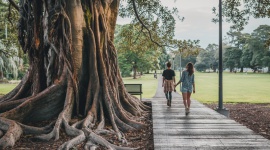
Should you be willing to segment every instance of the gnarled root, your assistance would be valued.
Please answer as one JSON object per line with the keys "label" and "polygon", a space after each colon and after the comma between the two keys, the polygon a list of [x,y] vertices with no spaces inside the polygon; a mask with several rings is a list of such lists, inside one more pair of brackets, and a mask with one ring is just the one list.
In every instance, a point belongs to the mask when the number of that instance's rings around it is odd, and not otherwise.
{"label": "gnarled root", "polygon": [[15,145],[15,142],[19,139],[23,132],[22,128],[18,125],[15,121],[0,117],[0,129],[6,132],[2,138],[0,140],[0,149],[3,149],[7,147],[11,147]]}
{"label": "gnarled root", "polygon": [[93,143],[101,145],[108,148],[109,149],[116,150],[114,149],[121,150],[134,150],[134,148],[122,147],[120,147],[110,143],[105,139],[101,137],[93,132],[89,132],[91,133],[88,133],[88,141],[92,141],[90,142]]}
{"label": "gnarled root", "polygon": [[67,122],[64,122],[64,125],[66,133],[71,136],[76,136],[75,138],[71,139],[72,140],[66,142],[62,145],[59,148],[59,150],[65,149],[63,150],[68,150],[73,147],[83,142],[86,138],[86,137],[83,131],[70,126]]}

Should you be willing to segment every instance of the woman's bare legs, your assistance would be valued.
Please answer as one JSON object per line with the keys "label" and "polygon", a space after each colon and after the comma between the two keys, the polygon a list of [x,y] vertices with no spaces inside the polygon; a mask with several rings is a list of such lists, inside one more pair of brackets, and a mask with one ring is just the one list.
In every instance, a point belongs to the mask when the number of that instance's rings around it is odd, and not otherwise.
{"label": "woman's bare legs", "polygon": [[190,101],[191,93],[188,92],[187,95],[187,104],[188,108],[190,108],[191,100]]}
{"label": "woman's bare legs", "polygon": [[187,108],[187,93],[182,93],[183,101],[185,108]]}

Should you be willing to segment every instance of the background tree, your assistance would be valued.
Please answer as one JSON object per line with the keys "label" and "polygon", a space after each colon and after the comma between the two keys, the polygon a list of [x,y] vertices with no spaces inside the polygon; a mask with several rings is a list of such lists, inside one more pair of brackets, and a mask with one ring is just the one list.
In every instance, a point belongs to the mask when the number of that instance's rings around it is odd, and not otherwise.
{"label": "background tree", "polygon": [[208,68],[210,73],[210,71],[212,59],[211,61],[211,54],[206,50],[201,50],[196,60],[196,62],[195,67],[197,71],[206,71]]}
{"label": "background tree", "polygon": [[266,25],[260,25],[259,27],[254,30],[251,34],[238,32],[231,32],[227,33],[229,36],[229,47],[225,49],[224,58],[224,62],[226,67],[230,68],[231,72],[234,67],[237,68],[241,68],[240,72],[243,72],[243,68],[250,68],[254,70],[255,73],[259,68],[266,67],[268,67],[269,48],[270,47],[266,45],[266,40],[270,38],[269,32],[270,34],[270,26]]}
{"label": "background tree", "polygon": [[270,72],[270,64],[269,66],[270,60],[269,61],[270,53],[270,47],[269,43],[267,43],[270,38],[270,26],[268,25],[260,25],[258,28],[253,31],[252,36],[252,37],[257,39],[258,40],[257,47],[253,46],[256,52],[253,52],[253,58],[251,62],[252,65],[255,59],[256,61],[256,56],[259,57],[260,61],[259,59],[258,62],[261,62],[261,66],[264,67],[268,67],[268,72]]}
{"label": "background tree", "polygon": [[[59,149],[68,149],[81,143],[86,141],[85,148],[89,149],[99,145],[102,145],[110,149],[129,149],[118,147],[110,143],[101,136],[101,133],[112,134],[117,136],[119,140],[125,142],[122,132],[144,128],[144,124],[149,108],[136,98],[128,94],[124,86],[120,73],[117,60],[117,53],[113,43],[114,41],[114,34],[120,1],[116,0],[109,1],[105,0],[56,0],[42,1],[20,0],[18,7],[16,2],[9,0],[9,4],[19,10],[20,16],[18,27],[18,35],[20,44],[24,52],[28,54],[29,60],[29,68],[21,83],[12,91],[0,99],[0,130],[5,133],[0,140],[1,149],[12,145],[20,138],[22,134],[32,134],[37,135],[36,138],[43,140],[58,139],[62,127],[68,135],[75,137],[62,145]],[[127,0],[120,8],[120,16],[133,17],[133,24],[140,23],[144,34],[153,42],[160,46],[170,45],[174,34],[175,21],[173,14],[177,13],[176,9],[169,10],[161,5],[159,0],[143,1]],[[44,127],[33,127],[25,124],[38,121],[54,119],[52,118],[57,118],[51,125]],[[109,131],[105,129],[105,124],[109,124],[113,131]],[[163,35],[162,39],[154,39],[155,35]]]}
{"label": "background tree", "polygon": [[20,48],[17,38],[17,34],[18,32],[17,27],[17,23],[19,16],[18,11],[17,11],[8,5],[7,1],[1,0],[0,1],[0,80],[2,80],[4,76],[8,79],[17,79],[18,75],[19,72],[23,72],[23,61],[22,57],[26,57],[25,56]]}
{"label": "background tree", "polygon": [[[136,79],[137,72],[149,72],[149,70],[154,70],[156,66],[154,65],[157,64],[158,58],[161,54],[160,49],[156,44],[149,40],[148,41],[148,37],[143,34],[140,26],[131,24],[127,24],[129,25],[125,25],[121,26],[117,32],[115,39],[115,45],[117,50],[118,48],[119,59],[119,63],[120,71],[122,72],[122,76],[126,76],[130,75],[131,71],[133,71],[133,78]],[[156,39],[163,37],[152,37]]]}
{"label": "background tree", "polygon": [[241,66],[240,72],[243,72],[243,68],[245,67],[249,67],[249,62],[247,62],[248,60],[248,58],[244,58],[243,59],[244,55],[249,55],[245,53],[249,52],[245,49],[244,45],[245,46],[248,42],[248,41],[250,38],[251,37],[250,34],[246,33],[236,32],[230,32],[232,31],[228,32],[227,34],[230,38],[230,42],[228,42],[232,45],[231,46],[236,48],[237,50],[241,50],[242,52],[240,63],[241,64],[240,68]]}
{"label": "background tree", "polygon": [[22,51],[14,51],[10,48],[15,47],[19,49],[20,46],[19,45],[17,37],[18,30],[17,29],[17,23],[19,18],[19,14],[18,11],[10,6],[9,6],[8,2],[4,0],[0,0],[0,34],[1,44],[3,44],[5,48],[1,48],[0,51],[1,54],[6,56],[6,57],[15,55],[19,52],[18,56],[19,55],[21,56],[23,55]]}
{"label": "background tree", "polygon": [[[181,68],[184,69],[186,64],[189,62],[192,62],[194,64],[196,63],[196,59],[197,55],[193,54],[195,55],[191,55],[185,56],[187,55],[181,56]],[[176,55],[174,60],[175,70],[180,70],[180,55],[178,55],[180,54]]]}
{"label": "background tree", "polygon": [[[173,62],[173,69],[178,70],[185,68],[185,66],[188,62],[192,62],[193,64],[196,62],[196,58],[199,53],[199,52],[201,49],[199,43],[201,41],[197,40],[175,40],[174,43],[175,43],[175,47],[173,48],[177,48],[170,51],[171,55],[173,55],[174,58],[169,58],[171,62],[172,60]],[[180,60],[181,62],[181,67],[180,64]]]}
{"label": "background tree", "polygon": [[224,55],[223,60],[225,67],[229,68],[230,72],[233,72],[235,68],[241,68],[241,64],[242,50],[238,49],[240,48],[232,47],[228,47],[230,48],[226,48],[225,51]]}
{"label": "background tree", "polygon": [[159,58],[159,63],[160,69],[165,70],[167,68],[166,64],[169,60],[170,58],[169,53],[168,55],[165,49],[161,51],[163,52],[162,53],[160,57]]}
{"label": "background tree", "polygon": [[[18,57],[18,55],[19,49],[18,49],[15,47],[6,48],[4,44],[1,43],[1,40],[0,43],[0,49],[3,49],[3,51],[8,51],[6,50],[12,51],[13,55],[11,56],[8,55],[8,57],[5,53],[1,53],[0,51],[0,80],[2,80],[5,76],[8,79],[17,79],[19,70],[23,70],[23,63],[24,63],[22,58]],[[9,51],[8,53],[10,54]]]}
{"label": "background tree", "polygon": [[199,54],[196,59],[196,63],[195,66],[196,70],[201,71],[206,71],[206,69],[209,69],[209,73],[211,68],[215,73],[218,66],[218,46],[215,44],[209,44],[205,50],[201,50],[199,53]]}
{"label": "background tree", "polygon": [[[269,37],[269,32],[270,32],[269,28],[270,26],[266,25],[260,25],[259,27],[254,30],[251,34],[243,33],[245,34],[239,33],[238,34],[238,38],[236,38],[235,43],[241,43],[237,45],[239,46],[234,48],[237,50],[241,50],[242,51],[241,60],[240,59],[241,65],[241,71],[243,67],[252,68],[255,72],[260,68],[264,67],[268,67],[268,65],[269,47],[265,44],[267,40]],[[238,63],[234,65],[237,66]],[[240,55],[240,52],[237,54]],[[239,57],[235,58],[238,59],[238,58]]]}

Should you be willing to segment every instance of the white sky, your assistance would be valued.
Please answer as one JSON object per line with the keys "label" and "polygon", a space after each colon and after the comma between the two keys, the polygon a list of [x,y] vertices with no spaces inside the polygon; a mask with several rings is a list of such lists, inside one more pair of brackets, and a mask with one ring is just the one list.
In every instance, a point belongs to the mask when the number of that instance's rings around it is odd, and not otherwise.
{"label": "white sky", "polygon": [[[171,7],[177,7],[179,11],[180,16],[186,19],[182,22],[178,20],[176,21],[175,34],[176,39],[188,39],[195,40],[200,39],[200,44],[204,49],[209,43],[214,43],[218,44],[218,25],[210,21],[216,16],[212,12],[212,8],[218,6],[218,0],[176,0],[176,2],[173,0],[161,0],[166,6]],[[245,28],[243,32],[250,33],[260,25],[265,24],[270,25],[270,18],[262,19],[257,19],[251,18],[248,24]],[[118,17],[117,24],[125,24],[130,23],[130,19],[126,18],[122,18]],[[223,22],[223,36],[226,36],[226,34],[229,30],[230,24]]]}

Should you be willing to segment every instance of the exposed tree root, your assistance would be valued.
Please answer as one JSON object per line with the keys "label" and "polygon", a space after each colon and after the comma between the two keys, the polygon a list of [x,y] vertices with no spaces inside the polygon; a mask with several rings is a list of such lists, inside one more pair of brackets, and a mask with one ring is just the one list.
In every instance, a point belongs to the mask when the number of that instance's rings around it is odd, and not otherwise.
{"label": "exposed tree root", "polygon": [[15,120],[21,122],[30,120],[34,121],[38,121],[53,117],[54,115],[59,113],[60,110],[61,112],[61,104],[63,107],[63,100],[62,98],[65,93],[64,87],[65,88],[66,87],[65,82],[60,82],[59,84],[53,85],[47,88],[47,89],[35,96],[27,98],[24,102],[15,108],[8,111],[4,113],[0,114],[1,117],[3,117]]}
{"label": "exposed tree root", "polygon": [[21,127],[23,129],[23,133],[27,135],[29,134],[36,135],[44,134],[49,133],[52,129],[55,123],[56,122],[51,122],[50,124],[44,127],[35,127],[26,125],[19,123],[18,123]]}
{"label": "exposed tree root", "polygon": [[86,150],[94,150],[98,148],[99,147],[90,140],[88,140],[85,145],[84,148]]}
{"label": "exposed tree root", "polygon": [[83,131],[72,127],[70,126],[69,126],[67,122],[64,122],[64,125],[66,133],[71,136],[76,136],[75,138],[71,139],[72,140],[66,142],[58,148],[60,149],[59,150],[65,149],[63,150],[68,150],[73,147],[76,146],[81,143],[86,139],[86,137]]}
{"label": "exposed tree root", "polygon": [[4,131],[6,131],[5,132],[4,136],[0,139],[0,149],[3,149],[7,147],[11,147],[15,145],[15,142],[19,139],[23,132],[21,127],[14,121],[0,117],[0,129]]}
{"label": "exposed tree root", "polygon": [[16,107],[21,104],[28,99],[25,98],[23,99],[16,100],[12,101],[4,102],[0,103],[0,113],[10,110]]}
{"label": "exposed tree root", "polygon": [[64,106],[64,110],[60,113],[52,131],[48,134],[41,135],[36,137],[36,138],[41,140],[48,141],[53,138],[55,139],[53,140],[57,140],[59,139],[59,135],[60,129],[63,125],[64,126],[66,127],[66,125],[70,118],[72,113],[72,110],[74,103],[73,87],[71,86],[72,82],[70,79],[68,82],[68,86],[67,90],[65,103]]}
{"label": "exposed tree root", "polygon": [[101,137],[93,132],[90,132],[88,135],[88,141],[91,141],[96,144],[99,144],[103,146],[109,148],[107,149],[116,150],[134,150],[134,148],[123,147],[117,146],[108,142],[107,140]]}

